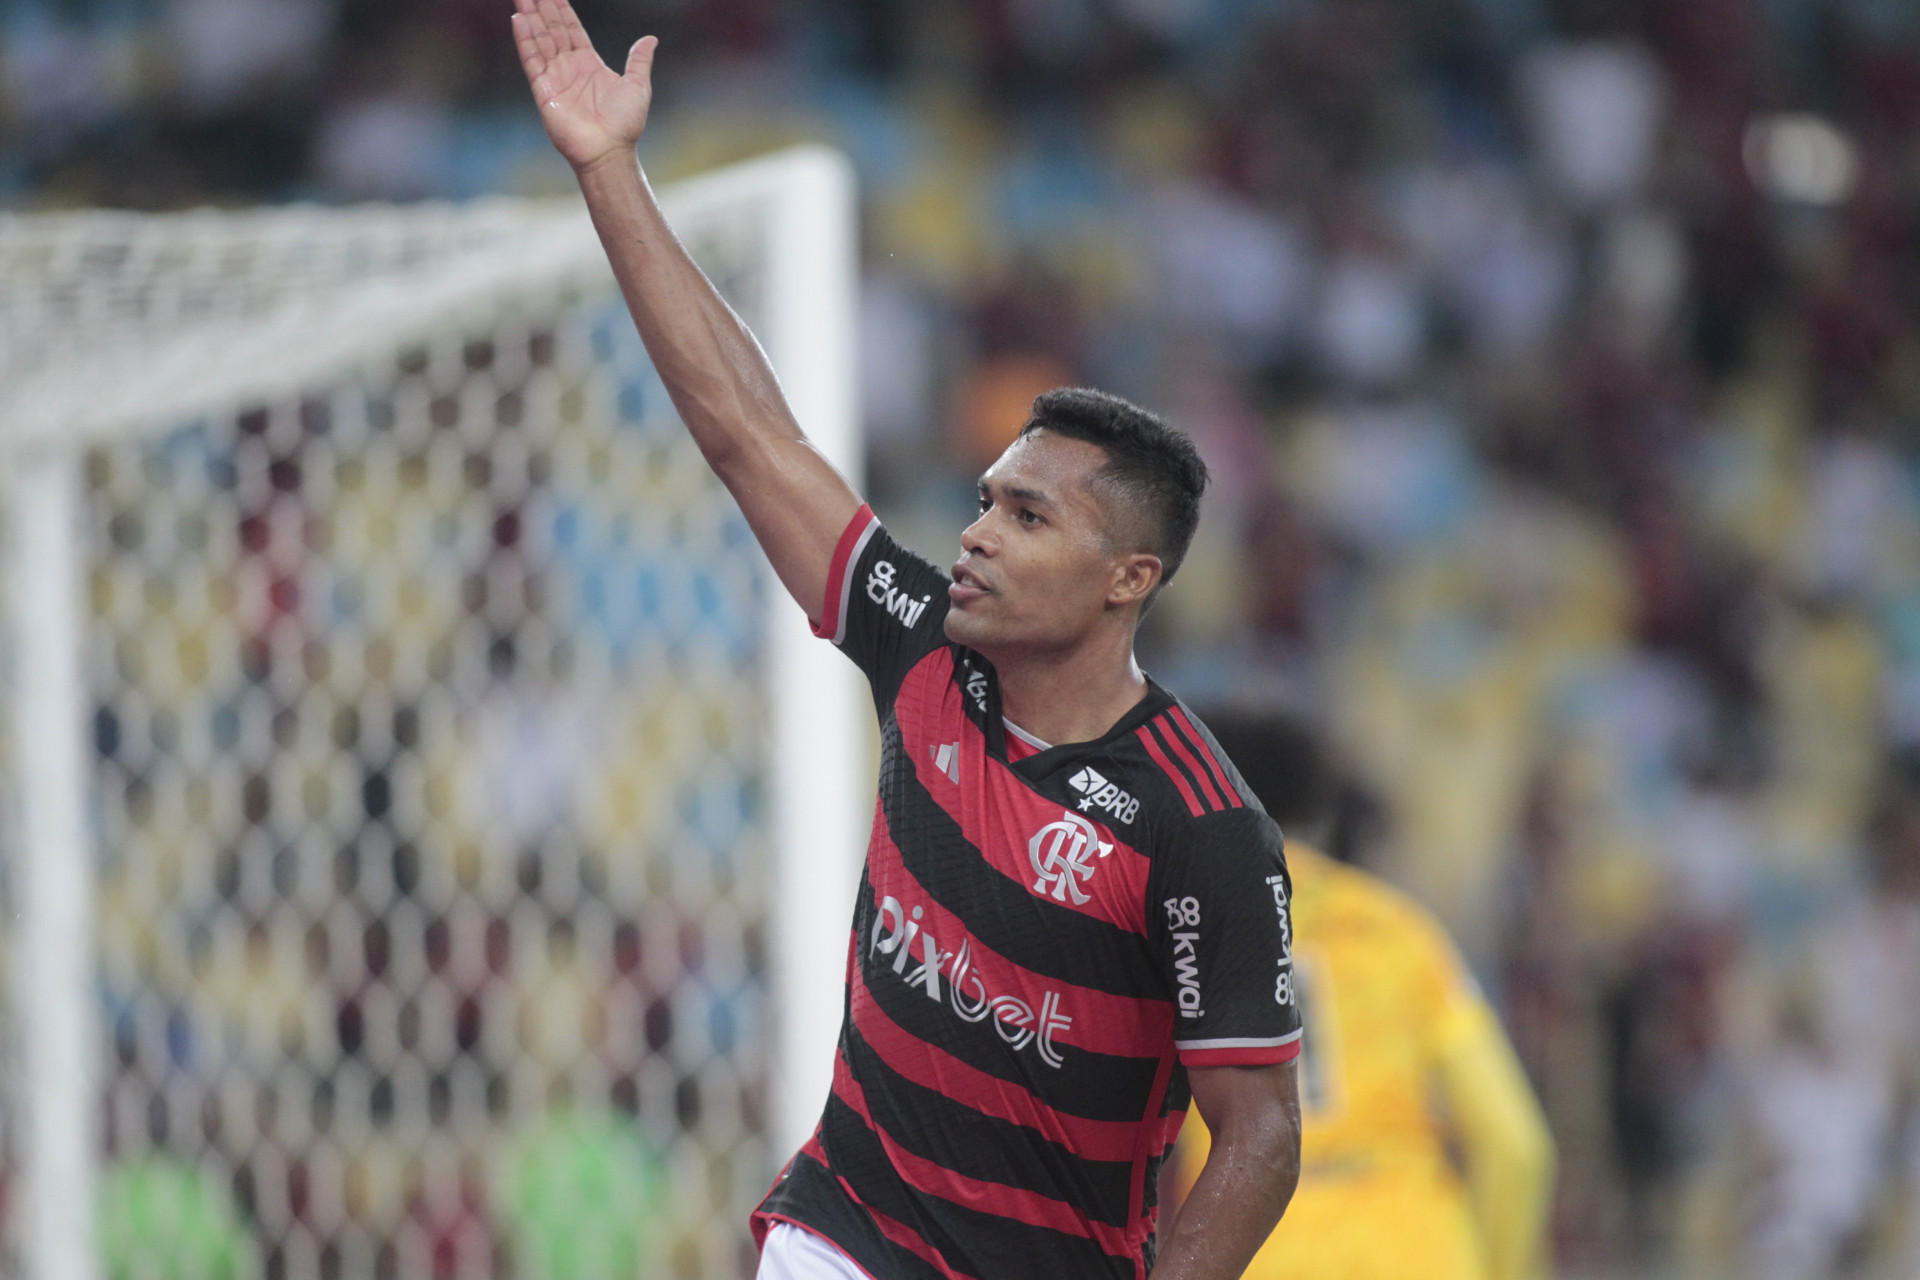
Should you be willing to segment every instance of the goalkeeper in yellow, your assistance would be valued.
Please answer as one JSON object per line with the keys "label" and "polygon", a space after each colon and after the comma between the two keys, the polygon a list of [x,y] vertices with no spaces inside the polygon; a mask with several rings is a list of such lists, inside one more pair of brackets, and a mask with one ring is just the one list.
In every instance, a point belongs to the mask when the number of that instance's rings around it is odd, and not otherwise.
{"label": "goalkeeper in yellow", "polygon": [[[1300,725],[1278,718],[1247,719],[1215,714],[1207,723],[1284,833],[1294,892],[1295,976],[1306,1029],[1299,1070],[1303,1128],[1301,1178],[1287,1214],[1244,1273],[1247,1280],[1528,1280],[1547,1274],[1544,1229],[1552,1190],[1554,1153],[1542,1114],[1500,1025],[1437,922],[1422,908],[1378,879],[1307,847],[1329,823],[1332,786],[1316,742]],[[1190,1115],[1181,1136],[1176,1178],[1183,1196],[1208,1151],[1209,1136],[1198,1115]]]}

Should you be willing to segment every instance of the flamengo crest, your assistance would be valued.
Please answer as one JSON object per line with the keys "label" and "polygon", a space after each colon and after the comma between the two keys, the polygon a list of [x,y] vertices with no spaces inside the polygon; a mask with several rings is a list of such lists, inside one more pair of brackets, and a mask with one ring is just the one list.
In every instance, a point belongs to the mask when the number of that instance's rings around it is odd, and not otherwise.
{"label": "flamengo crest", "polygon": [[1043,826],[1029,841],[1030,862],[1037,875],[1032,890],[1059,902],[1072,901],[1075,905],[1087,903],[1091,897],[1080,888],[1082,882],[1090,879],[1095,869],[1091,862],[1093,855],[1106,858],[1114,845],[1100,840],[1098,831],[1088,820],[1070,811],[1063,811],[1062,818]]}

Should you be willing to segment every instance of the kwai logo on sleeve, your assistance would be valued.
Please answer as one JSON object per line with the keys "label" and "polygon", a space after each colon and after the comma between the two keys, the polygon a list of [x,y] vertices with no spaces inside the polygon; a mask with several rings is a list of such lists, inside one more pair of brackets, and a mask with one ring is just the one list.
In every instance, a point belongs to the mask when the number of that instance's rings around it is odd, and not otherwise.
{"label": "kwai logo on sleeve", "polygon": [[1178,1005],[1181,1017],[1199,1018],[1204,1016],[1197,947],[1200,938],[1201,906],[1197,898],[1188,896],[1183,898],[1168,898],[1163,905],[1167,913],[1171,939],[1174,943],[1174,957]]}
{"label": "kwai logo on sleeve", "polygon": [[1296,997],[1291,943],[1292,933],[1288,887],[1284,876],[1270,876],[1265,881],[1271,891],[1281,936],[1281,953],[1279,957],[1274,996],[1275,1002],[1282,1005],[1292,1005]]}
{"label": "kwai logo on sleeve", "polygon": [[865,584],[867,597],[903,626],[910,629],[916,625],[932,598],[931,594],[924,595],[916,600],[902,592],[895,584],[897,570],[891,561],[881,560],[875,564]]}

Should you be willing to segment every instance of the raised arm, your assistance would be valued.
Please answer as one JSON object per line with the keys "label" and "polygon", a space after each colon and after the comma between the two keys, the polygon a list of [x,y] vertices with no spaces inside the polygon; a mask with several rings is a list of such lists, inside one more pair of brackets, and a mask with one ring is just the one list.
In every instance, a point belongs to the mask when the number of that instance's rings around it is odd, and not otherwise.
{"label": "raised arm", "polygon": [[839,536],[861,503],[856,493],[802,434],[757,341],[701,272],[669,228],[636,159],[635,148],[648,118],[655,39],[647,36],[632,45],[623,74],[617,74],[596,54],[568,0],[517,0],[512,20],[518,51],[551,141],[572,166],[640,336],[681,417],[709,464],[734,496],[785,588],[816,621],[822,608],[831,556]]}
{"label": "raised arm", "polygon": [[1189,1068],[1192,1097],[1212,1135],[1203,1170],[1185,1198],[1159,1252],[1152,1280],[1236,1280],[1268,1237],[1293,1196],[1300,1170],[1300,1116],[1295,1063],[1270,1066]]}

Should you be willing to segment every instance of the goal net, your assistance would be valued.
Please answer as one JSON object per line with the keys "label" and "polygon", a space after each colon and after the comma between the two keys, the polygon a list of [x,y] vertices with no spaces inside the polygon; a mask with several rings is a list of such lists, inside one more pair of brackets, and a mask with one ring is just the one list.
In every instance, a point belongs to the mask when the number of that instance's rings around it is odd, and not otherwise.
{"label": "goal net", "polygon": [[[751,1269],[746,1217],[824,1099],[860,824],[858,695],[775,583],[736,508],[705,467],[648,362],[578,203],[492,201],[475,206],[0,218],[0,453],[6,458],[5,728],[0,737],[7,973],[0,1161],[9,1271],[39,1277],[718,1277]],[[708,176],[665,195],[680,236],[766,345],[807,430],[851,472],[852,197],[843,161],[811,149]]]}

